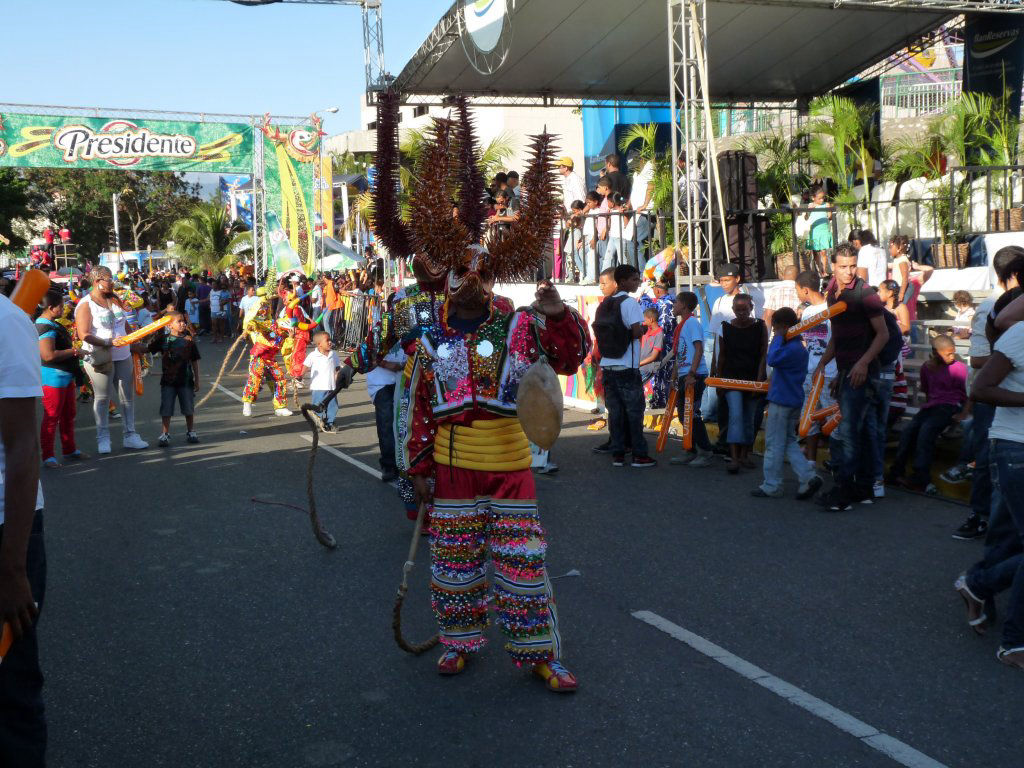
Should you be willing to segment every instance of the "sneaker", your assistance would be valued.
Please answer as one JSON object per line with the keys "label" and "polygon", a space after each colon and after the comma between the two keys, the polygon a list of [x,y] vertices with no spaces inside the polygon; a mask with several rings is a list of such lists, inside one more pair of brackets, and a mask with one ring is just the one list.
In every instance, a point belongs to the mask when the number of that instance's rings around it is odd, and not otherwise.
{"label": "sneaker", "polygon": [[684,466],[689,465],[697,458],[698,454],[695,452],[686,451],[682,456],[674,456],[670,458],[669,463],[674,466]]}
{"label": "sneaker", "polygon": [[837,486],[826,493],[819,497],[819,503],[828,511],[836,512],[845,511],[849,511],[853,509],[853,505],[845,492]]}
{"label": "sneaker", "polygon": [[462,653],[452,649],[447,649],[438,660],[437,665],[438,673],[442,675],[455,675],[460,673],[465,669],[466,656]]}
{"label": "sneaker", "polygon": [[332,424],[325,422],[320,422],[320,428],[321,432],[326,433],[334,433],[334,428]]}
{"label": "sneaker", "polygon": [[750,496],[757,498],[784,498],[784,493],[781,489],[773,492],[768,492],[759,487],[750,491]]}
{"label": "sneaker", "polygon": [[806,500],[811,498],[819,491],[823,484],[822,478],[818,476],[815,476],[809,480],[807,484],[800,486],[795,498],[798,500]]}
{"label": "sneaker", "polygon": [[940,478],[944,481],[951,484],[957,484],[967,482],[973,474],[973,470],[967,464],[960,464],[952,467],[941,474]]}
{"label": "sneaker", "polygon": [[952,534],[953,538],[959,540],[970,540],[984,536],[987,531],[987,521],[972,513]]}
{"label": "sneaker", "polygon": [[552,660],[533,667],[533,673],[544,680],[549,690],[561,693],[568,693],[575,692],[578,687],[578,683],[574,675],[566,669],[562,663],[556,660]]}
{"label": "sneaker", "polygon": [[967,613],[967,623],[977,634],[981,635],[985,634],[988,623],[988,617],[985,610],[985,602],[973,593],[967,584],[965,573],[961,573],[954,583],[954,588],[964,601]]}
{"label": "sneaker", "polygon": [[60,465],[55,457],[49,457],[42,462],[42,465],[47,468],[58,468]]}
{"label": "sneaker", "polygon": [[394,481],[399,477],[397,470],[393,468],[382,470],[381,477],[381,481],[385,483],[389,483]]}
{"label": "sneaker", "polygon": [[115,410],[110,411],[108,417],[110,419],[117,420],[121,418],[120,412],[116,408]]}
{"label": "sneaker", "polygon": [[865,505],[872,505],[874,502],[873,490],[869,491],[858,486],[849,494],[849,498],[852,503],[857,503]]}
{"label": "sneaker", "polygon": [[1018,669],[1024,672],[1024,647],[1019,647],[1007,649],[1001,646],[997,652],[997,659],[1001,662],[1007,665]]}
{"label": "sneaker", "polygon": [[625,467],[625,458],[624,454],[614,454],[612,465],[615,467]]}
{"label": "sneaker", "polygon": [[103,438],[97,440],[97,453],[102,455],[111,453],[111,446],[109,438]]}
{"label": "sneaker", "polygon": [[287,408],[282,407],[275,409],[275,415],[283,417],[287,417],[293,415],[292,411]]}
{"label": "sneaker", "polygon": [[123,447],[129,449],[140,450],[148,448],[149,444],[142,439],[137,433],[132,433],[125,436],[123,440]]}
{"label": "sneaker", "polygon": [[606,441],[599,445],[591,447],[592,452],[596,454],[611,454],[611,446],[610,441]]}
{"label": "sneaker", "polygon": [[76,449],[76,450],[69,454],[64,454],[64,460],[83,460],[88,458],[88,455],[84,453],[80,450]]}
{"label": "sneaker", "polygon": [[928,483],[925,487],[924,492],[928,495],[934,496],[939,494],[939,490],[937,486],[933,483]]}
{"label": "sneaker", "polygon": [[191,444],[197,444],[201,441],[195,431],[188,431],[186,437],[187,442]]}
{"label": "sneaker", "polygon": [[252,417],[252,412],[251,403],[247,402],[243,402],[242,415],[246,417]]}
{"label": "sneaker", "polygon": [[885,484],[883,480],[876,480],[873,485],[872,492],[874,499],[881,499],[885,497]]}
{"label": "sneaker", "polygon": [[711,466],[714,454],[712,452],[698,451],[696,457],[687,465],[692,468],[702,468]]}
{"label": "sneaker", "polygon": [[169,433],[164,432],[159,436],[158,441],[158,447],[170,447],[170,438]]}
{"label": "sneaker", "polygon": [[557,473],[559,469],[558,465],[552,462],[548,462],[546,465],[537,468],[536,471],[537,474],[553,474]]}
{"label": "sneaker", "polygon": [[649,456],[634,456],[631,463],[631,467],[636,468],[649,468],[657,466],[657,461]]}

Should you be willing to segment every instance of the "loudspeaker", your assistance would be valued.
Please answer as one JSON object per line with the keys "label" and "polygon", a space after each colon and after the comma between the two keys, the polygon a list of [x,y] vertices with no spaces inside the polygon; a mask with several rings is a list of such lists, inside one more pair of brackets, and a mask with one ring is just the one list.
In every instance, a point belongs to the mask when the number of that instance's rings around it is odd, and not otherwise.
{"label": "loudspeaker", "polygon": [[754,212],[758,209],[757,160],[754,154],[742,151],[720,152],[717,159],[722,196],[725,212],[726,231],[724,240],[727,247],[727,260],[740,265],[743,281],[759,281],[768,276],[764,256],[767,250],[766,229],[763,217]]}

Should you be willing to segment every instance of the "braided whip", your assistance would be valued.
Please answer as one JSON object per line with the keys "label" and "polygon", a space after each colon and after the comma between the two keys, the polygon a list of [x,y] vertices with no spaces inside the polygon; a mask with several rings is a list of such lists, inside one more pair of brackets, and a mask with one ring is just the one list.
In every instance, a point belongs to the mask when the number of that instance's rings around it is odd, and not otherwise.
{"label": "braided whip", "polygon": [[309,516],[314,535],[319,543],[326,548],[333,549],[337,546],[336,540],[324,527],[317,513],[313,484],[315,459],[318,448],[319,432],[318,426],[312,414],[317,410],[318,406],[307,403],[301,406],[302,415],[310,426],[312,433],[312,444],[306,472],[306,488],[309,507]]}
{"label": "braided whip", "polygon": [[422,526],[426,510],[426,505],[420,504],[407,559],[403,566],[402,580],[398,588],[393,613],[392,626],[396,642],[402,650],[415,655],[419,655],[434,647],[439,641],[439,636],[436,634],[422,643],[410,643],[403,635],[401,625],[401,611],[405,596],[408,590],[408,576],[412,569],[421,534]]}
{"label": "braided whip", "polygon": [[241,334],[234,342],[225,354],[222,364],[217,377],[207,393],[199,402],[195,404],[196,409],[202,407],[210,398],[216,390],[222,379],[232,354],[241,341],[246,338],[245,334]]}

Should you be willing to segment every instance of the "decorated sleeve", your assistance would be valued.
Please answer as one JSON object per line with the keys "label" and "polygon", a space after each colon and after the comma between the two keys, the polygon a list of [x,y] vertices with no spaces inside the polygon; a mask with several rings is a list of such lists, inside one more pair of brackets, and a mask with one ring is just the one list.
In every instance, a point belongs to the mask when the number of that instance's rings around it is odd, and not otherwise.
{"label": "decorated sleeve", "polygon": [[411,399],[407,413],[400,413],[399,418],[406,419],[405,439],[402,446],[403,455],[403,463],[409,475],[431,475],[434,470],[433,450],[436,427],[430,396],[430,377],[432,373],[424,368],[421,360],[417,359],[412,364]]}
{"label": "decorated sleeve", "polygon": [[576,310],[568,307],[560,318],[553,318],[538,314],[533,314],[533,326],[539,347],[546,355],[553,369],[558,373],[564,375],[574,375],[590,352],[592,344],[589,330],[585,322]]}

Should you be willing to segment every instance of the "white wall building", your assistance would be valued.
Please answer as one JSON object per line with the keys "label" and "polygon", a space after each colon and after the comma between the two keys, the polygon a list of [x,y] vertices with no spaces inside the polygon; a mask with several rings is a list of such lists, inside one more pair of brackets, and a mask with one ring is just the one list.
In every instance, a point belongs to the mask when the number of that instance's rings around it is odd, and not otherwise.
{"label": "white wall building", "polygon": [[[529,137],[546,130],[558,137],[559,156],[570,156],[578,169],[584,167],[582,115],[579,110],[567,107],[532,108],[472,105],[471,114],[475,122],[479,147],[484,147],[492,140],[504,134],[514,149],[506,170],[515,170],[522,174],[525,170],[528,159]],[[328,153],[342,154],[350,152],[356,155],[375,152],[376,146],[376,107],[367,107],[364,96],[360,103],[360,129],[331,136],[324,142]],[[400,108],[400,142],[410,129],[422,130],[430,125],[431,116],[449,116],[450,110],[446,107],[408,105]]]}

